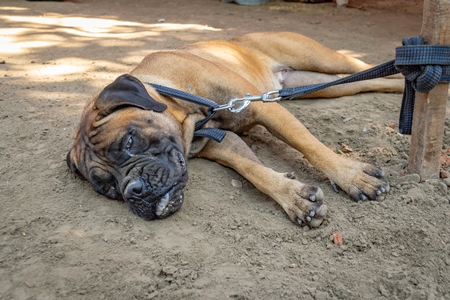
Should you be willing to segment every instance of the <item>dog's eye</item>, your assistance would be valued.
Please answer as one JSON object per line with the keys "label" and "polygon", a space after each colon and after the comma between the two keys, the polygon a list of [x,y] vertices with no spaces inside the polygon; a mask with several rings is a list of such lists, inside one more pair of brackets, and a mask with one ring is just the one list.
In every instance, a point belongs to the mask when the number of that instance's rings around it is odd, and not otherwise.
{"label": "dog's eye", "polygon": [[126,151],[130,151],[132,146],[133,146],[133,138],[130,136],[127,141],[126,146],[125,144],[125,149]]}
{"label": "dog's eye", "polygon": [[179,164],[182,169],[184,169],[186,166],[184,158],[182,155],[183,154],[178,153],[177,155],[178,161]]}

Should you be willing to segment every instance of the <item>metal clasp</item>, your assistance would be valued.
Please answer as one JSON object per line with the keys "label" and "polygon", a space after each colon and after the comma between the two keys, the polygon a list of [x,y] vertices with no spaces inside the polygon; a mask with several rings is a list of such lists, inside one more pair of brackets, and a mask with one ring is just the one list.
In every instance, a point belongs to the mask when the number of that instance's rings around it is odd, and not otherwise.
{"label": "metal clasp", "polygon": [[[244,97],[240,98],[235,98],[231,99],[228,103],[224,105],[220,105],[220,106],[214,109],[214,111],[223,110],[223,109],[227,109],[231,112],[236,113],[238,113],[242,111],[246,108],[247,108],[250,103],[254,101],[272,102],[276,102],[281,100],[281,96],[280,98],[279,93],[279,91],[272,91],[256,96],[251,96],[250,94],[246,94]],[[242,104],[238,106],[236,104],[240,102],[242,102]],[[278,96],[275,97],[274,95],[278,95]]]}

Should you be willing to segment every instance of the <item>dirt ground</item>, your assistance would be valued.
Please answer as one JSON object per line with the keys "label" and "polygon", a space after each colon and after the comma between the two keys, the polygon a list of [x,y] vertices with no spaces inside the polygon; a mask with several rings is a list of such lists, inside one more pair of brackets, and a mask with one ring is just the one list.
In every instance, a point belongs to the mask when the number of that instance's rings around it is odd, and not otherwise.
{"label": "dirt ground", "polygon": [[[109,200],[95,193],[86,182],[68,172],[65,161],[85,101],[120,74],[128,72],[150,51],[177,47],[189,42],[210,39],[226,39],[245,33],[259,31],[293,31],[307,35],[325,44],[371,63],[381,63],[394,58],[395,47],[401,45],[402,38],[420,34],[422,2],[417,0],[351,1],[352,7],[336,9],[334,3],[314,4],[271,2],[258,6],[244,6],[212,0],[171,1],[93,0],[83,3],[37,2],[2,0],[0,10],[0,219],[0,299],[379,299],[450,299],[450,210],[448,190],[444,180],[437,179],[420,183],[415,174],[400,175],[407,165],[410,138],[399,134],[387,124],[397,123],[402,95],[369,93],[337,99],[288,102],[284,105],[330,148],[339,151],[344,143],[354,151],[341,154],[383,166],[393,187],[384,201],[354,203],[343,193],[336,194],[325,177],[309,166],[302,156],[258,127],[247,140],[264,163],[282,172],[295,171],[302,180],[323,187],[329,209],[328,220],[317,229],[300,228],[289,221],[280,207],[233,171],[206,160],[194,159],[189,162],[190,178],[185,192],[186,203],[176,215],[161,221],[146,222],[130,212],[123,202]],[[337,232],[343,233],[344,244],[339,247],[329,238]],[[450,147],[450,120],[446,121],[445,149]]]}

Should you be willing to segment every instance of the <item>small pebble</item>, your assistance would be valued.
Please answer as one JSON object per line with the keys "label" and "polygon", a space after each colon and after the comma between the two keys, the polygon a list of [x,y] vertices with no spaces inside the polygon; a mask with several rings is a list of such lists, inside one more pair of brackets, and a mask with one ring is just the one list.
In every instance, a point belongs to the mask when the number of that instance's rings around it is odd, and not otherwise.
{"label": "small pebble", "polygon": [[242,182],[238,180],[234,179],[232,179],[231,183],[233,187],[238,188],[242,188]]}
{"label": "small pebble", "polygon": [[389,297],[389,293],[387,289],[382,285],[380,284],[378,289],[381,295],[385,297]]}
{"label": "small pebble", "polygon": [[147,299],[155,299],[159,294],[159,292],[157,291],[155,291],[153,292],[147,296]]}
{"label": "small pebble", "polygon": [[420,176],[417,174],[407,174],[403,176],[400,176],[391,181],[391,185],[394,186],[396,186],[408,183],[419,183],[420,181]]}
{"label": "small pebble", "polygon": [[325,300],[330,299],[329,294],[327,292],[321,291],[317,291],[314,298],[316,300]]}
{"label": "small pebble", "polygon": [[234,237],[235,242],[239,242],[241,239],[241,235],[240,234],[236,234]]}
{"label": "small pebble", "polygon": [[165,266],[167,267],[163,267],[162,270],[163,274],[167,275],[171,275],[175,274],[178,270],[175,266]]}
{"label": "small pebble", "polygon": [[347,117],[342,121],[344,122],[348,122],[352,120],[354,118],[352,117]]}
{"label": "small pebble", "polygon": [[449,188],[450,186],[450,177],[448,177],[442,180]]}

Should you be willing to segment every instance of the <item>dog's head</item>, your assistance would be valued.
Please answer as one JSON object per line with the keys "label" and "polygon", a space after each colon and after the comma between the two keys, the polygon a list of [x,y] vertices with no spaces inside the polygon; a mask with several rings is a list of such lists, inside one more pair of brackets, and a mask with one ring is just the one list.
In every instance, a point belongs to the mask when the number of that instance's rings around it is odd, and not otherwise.
{"label": "dog's head", "polygon": [[122,75],[91,100],[86,107],[72,147],[67,156],[67,163],[70,169],[80,176],[88,180],[96,191],[112,199],[124,199],[134,213],[147,220],[165,218],[180,209],[184,199],[183,190],[187,180],[186,159],[181,138],[181,130],[180,125],[164,112],[168,106],[153,99],[139,80],[131,75]]}

